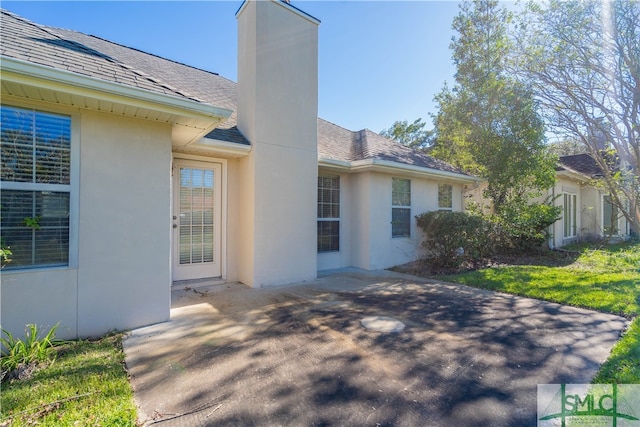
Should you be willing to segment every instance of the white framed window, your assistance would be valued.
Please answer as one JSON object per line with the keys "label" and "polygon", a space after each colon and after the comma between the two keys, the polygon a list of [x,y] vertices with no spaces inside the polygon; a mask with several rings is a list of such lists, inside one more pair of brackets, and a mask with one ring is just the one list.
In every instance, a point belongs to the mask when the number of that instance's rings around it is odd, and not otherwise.
{"label": "white framed window", "polygon": [[613,205],[612,199],[610,195],[603,195],[602,202],[602,210],[603,214],[602,221],[602,228],[605,236],[612,236],[619,235],[620,231],[619,224],[619,220],[620,216],[618,208],[614,203]]}
{"label": "white framed window", "polygon": [[317,221],[317,248],[318,252],[335,252],[340,250],[340,177],[336,175],[318,175],[318,182]]}
{"label": "white framed window", "polygon": [[0,145],[1,170],[0,175],[0,196],[1,222],[0,235],[4,245],[8,245],[12,253],[10,263],[5,266],[7,270],[24,268],[69,265],[70,259],[71,165],[71,117],[35,110],[2,105],[0,115],[1,132]]}
{"label": "white framed window", "polygon": [[399,178],[392,178],[392,237],[410,237],[411,219],[411,182],[409,179]]}
{"label": "white framed window", "polygon": [[564,193],[563,196],[564,200],[563,205],[563,238],[572,238],[577,236],[577,195],[572,193]]}
{"label": "white framed window", "polygon": [[452,186],[448,184],[438,184],[438,206],[439,210],[452,210]]}

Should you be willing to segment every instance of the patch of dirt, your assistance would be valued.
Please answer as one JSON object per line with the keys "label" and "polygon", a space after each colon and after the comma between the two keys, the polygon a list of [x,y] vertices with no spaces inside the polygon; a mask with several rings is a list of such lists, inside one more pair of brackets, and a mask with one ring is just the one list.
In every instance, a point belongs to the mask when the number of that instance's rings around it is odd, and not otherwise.
{"label": "patch of dirt", "polygon": [[24,381],[28,380],[32,377],[38,366],[37,362],[32,362],[27,364],[19,364],[14,370],[8,371],[3,370],[0,374],[0,381],[4,383],[4,382],[9,381]]}
{"label": "patch of dirt", "polygon": [[561,250],[545,251],[523,254],[507,254],[497,255],[487,258],[476,260],[464,260],[460,266],[444,266],[435,264],[429,259],[422,259],[394,267],[389,270],[422,277],[430,278],[437,276],[456,274],[487,268],[518,265],[533,265],[554,267],[559,266],[565,266],[571,264],[575,261],[579,254],[578,252],[574,252]]}

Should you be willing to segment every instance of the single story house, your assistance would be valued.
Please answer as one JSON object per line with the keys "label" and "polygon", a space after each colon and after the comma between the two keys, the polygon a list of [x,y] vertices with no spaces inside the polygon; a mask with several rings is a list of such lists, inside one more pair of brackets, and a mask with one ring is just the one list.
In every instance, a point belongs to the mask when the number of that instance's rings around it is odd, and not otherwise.
{"label": "single story house", "polygon": [[349,267],[378,270],[416,259],[421,238],[414,216],[434,209],[461,210],[463,187],[478,180],[449,165],[366,130],[352,131],[318,118],[318,20],[282,0],[243,2],[236,14],[238,25],[238,83],[209,72],[74,31],[38,25],[8,11],[1,11],[1,173],[2,239],[12,252],[11,261],[1,270],[1,327],[19,335],[28,322],[47,327],[59,322],[59,338],[97,336],[112,330],[124,330],[169,320],[171,283],[214,278],[260,287],[314,280],[319,270]]}
{"label": "single story house", "polygon": [[630,224],[611,201],[611,197],[606,190],[595,185],[595,181],[603,177],[603,172],[591,155],[587,153],[560,156],[556,170],[557,182],[553,188],[549,190],[549,195],[553,198],[555,205],[562,207],[562,218],[553,225],[551,243],[551,247],[561,247],[578,240],[600,239],[605,237],[616,240],[627,239],[631,233]]}

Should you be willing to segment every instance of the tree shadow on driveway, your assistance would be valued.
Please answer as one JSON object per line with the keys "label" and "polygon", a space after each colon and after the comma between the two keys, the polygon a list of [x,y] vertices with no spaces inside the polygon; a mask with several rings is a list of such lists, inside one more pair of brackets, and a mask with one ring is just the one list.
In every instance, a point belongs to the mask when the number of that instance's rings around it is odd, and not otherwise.
{"label": "tree shadow on driveway", "polygon": [[[301,286],[258,291],[237,285],[183,292],[176,296],[170,322],[133,331],[125,341],[126,358],[141,416],[147,424],[174,425],[301,425],[494,426],[536,426],[536,384],[589,382],[628,322],[616,316],[455,285],[432,282],[401,274],[339,273]],[[383,333],[365,329],[360,322],[366,316],[387,316],[406,324],[401,333]]]}

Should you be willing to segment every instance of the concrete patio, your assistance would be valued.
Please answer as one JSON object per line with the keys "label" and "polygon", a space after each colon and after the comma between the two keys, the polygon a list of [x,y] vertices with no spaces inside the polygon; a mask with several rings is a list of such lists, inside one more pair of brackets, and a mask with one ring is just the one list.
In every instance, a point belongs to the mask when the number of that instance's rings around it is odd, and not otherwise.
{"label": "concrete patio", "polygon": [[[624,318],[545,302],[432,281],[386,271],[370,272],[346,270],[323,276],[316,281],[274,289],[251,289],[239,284],[217,284],[173,290],[172,321],[132,331],[124,341],[126,360],[139,409],[139,419],[147,425],[178,426],[232,425],[245,426],[315,426],[338,425],[361,426],[536,426],[536,384],[589,382],[628,323]],[[380,332],[362,319],[375,320],[382,315],[382,325],[403,325],[400,332]]]}

